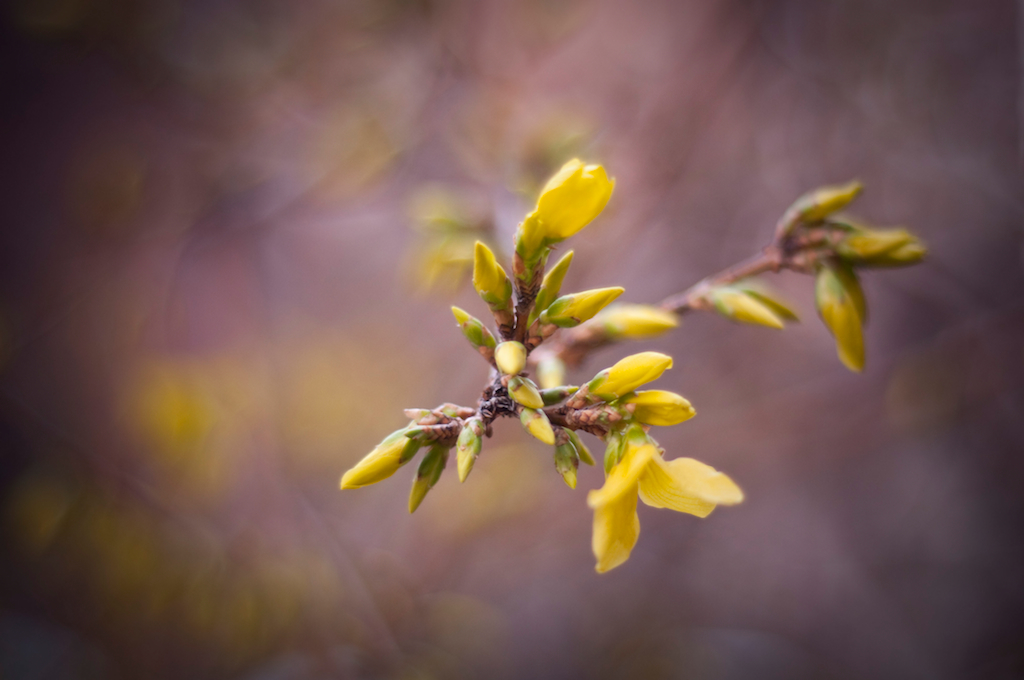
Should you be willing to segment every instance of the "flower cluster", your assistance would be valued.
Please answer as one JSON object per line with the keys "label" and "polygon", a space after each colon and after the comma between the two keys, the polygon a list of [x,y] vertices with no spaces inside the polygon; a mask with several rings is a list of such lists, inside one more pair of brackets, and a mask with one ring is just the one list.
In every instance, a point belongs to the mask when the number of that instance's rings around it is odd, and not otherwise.
{"label": "flower cluster", "polygon": [[594,460],[578,432],[588,432],[604,440],[607,483],[587,498],[595,513],[593,546],[599,573],[625,562],[638,537],[637,496],[650,505],[705,516],[718,504],[735,504],[743,495],[729,478],[692,459],[663,460],[663,452],[648,432],[651,426],[671,426],[691,418],[696,413],[686,398],[668,391],[637,389],[656,379],[673,364],[671,357],[651,351],[633,355],[602,371],[582,387],[564,384],[564,368],[539,369],[540,385],[526,371],[530,354],[560,329],[577,327],[609,309],[596,323],[618,338],[648,337],[678,325],[677,315],[644,305],[609,306],[624,290],[615,286],[562,295],[561,285],[574,255],[571,250],[545,272],[546,263],[553,248],[585,227],[604,209],[615,186],[602,167],[574,160],[566,164],[545,186],[534,209],[517,229],[511,278],[484,243],[475,244],[473,285],[495,320],[496,334],[482,321],[456,306],[452,311],[464,336],[492,368],[492,377],[476,409],[447,403],[435,409],[409,409],[410,424],[391,434],[341,478],[341,489],[359,488],[388,478],[425,448],[412,485],[408,508],[414,512],[440,477],[454,448],[460,482],[466,480],[481,452],[483,439],[490,434],[492,422],[499,417],[517,417],[529,434],[553,448],[554,467],[571,489],[576,487],[579,462],[594,465]]}
{"label": "flower cluster", "polygon": [[594,512],[592,547],[600,573],[626,562],[639,536],[638,498],[648,505],[705,517],[717,506],[742,502],[744,494],[729,477],[691,458],[664,459],[664,451],[650,433],[651,427],[674,426],[696,415],[689,401],[671,391],[639,389],[672,367],[671,356],[646,351],[624,358],[580,386],[566,384],[566,369],[596,346],[628,339],[648,338],[678,326],[678,315],[693,310],[711,310],[735,321],[780,328],[798,316],[753,276],[787,269],[817,276],[817,309],[836,339],[839,357],[848,368],[860,371],[864,362],[862,331],[867,311],[855,271],[859,268],[897,266],[918,262],[925,253],[922,243],[904,229],[872,229],[837,214],[860,192],[860,184],[823,188],[799,198],[780,220],[773,242],[758,257],[703,281],[658,305],[612,304],[624,291],[613,286],[562,295],[561,286],[574,256],[570,250],[548,269],[547,261],[554,248],[595,220],[610,198],[615,184],[602,167],[572,160],[545,185],[534,209],[516,230],[510,276],[483,242],[474,244],[473,285],[493,317],[494,328],[459,307],[451,308],[462,334],[491,367],[491,375],[475,408],[446,403],[436,408],[406,410],[410,423],[387,437],[342,477],[341,489],[359,488],[388,478],[423,450],[409,497],[409,512],[415,511],[439,479],[455,449],[459,481],[466,481],[497,418],[518,418],[528,433],[553,449],[553,466],[570,488],[576,488],[579,462],[594,465],[594,459],[578,434],[584,431],[604,441],[605,485],[588,493],[587,502]]}

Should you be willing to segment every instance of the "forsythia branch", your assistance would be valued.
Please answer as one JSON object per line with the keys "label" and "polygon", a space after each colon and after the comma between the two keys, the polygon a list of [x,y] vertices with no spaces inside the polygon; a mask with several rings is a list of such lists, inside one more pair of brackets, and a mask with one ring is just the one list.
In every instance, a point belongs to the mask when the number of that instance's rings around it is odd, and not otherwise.
{"label": "forsythia branch", "polygon": [[565,367],[578,365],[592,350],[611,343],[652,337],[678,326],[678,316],[697,310],[716,312],[732,320],[782,329],[798,315],[753,277],[785,270],[814,275],[818,314],[835,337],[840,361],[856,372],[864,366],[863,328],[868,313],[856,269],[912,265],[924,257],[924,245],[906,229],[876,230],[837,213],[860,193],[860,183],[818,189],[799,198],[778,221],[772,241],[758,254],[653,305],[611,304],[624,290],[612,287],[561,295],[561,285],[572,258],[571,250],[545,272],[552,247],[580,231],[603,210],[615,186],[602,167],[572,160],[544,186],[535,208],[516,229],[510,278],[486,245],[476,243],[472,283],[494,318],[496,333],[463,309],[452,308],[459,329],[490,366],[490,375],[475,408],[447,403],[432,409],[406,409],[410,424],[390,435],[342,477],[341,489],[358,488],[386,479],[425,448],[409,497],[409,512],[416,510],[443,473],[452,448],[456,449],[459,480],[465,482],[498,418],[517,418],[530,435],[554,448],[553,464],[569,488],[576,488],[579,462],[594,465],[594,459],[576,432],[587,432],[605,442],[605,486],[588,494],[588,505],[595,511],[592,546],[600,573],[625,562],[638,537],[637,502],[705,517],[718,505],[738,504],[744,496],[731,478],[690,458],[663,459],[664,451],[650,433],[651,426],[674,426],[696,415],[694,408],[683,396],[662,390],[639,390],[672,366],[671,356],[647,351],[626,357],[579,386],[565,384]]}

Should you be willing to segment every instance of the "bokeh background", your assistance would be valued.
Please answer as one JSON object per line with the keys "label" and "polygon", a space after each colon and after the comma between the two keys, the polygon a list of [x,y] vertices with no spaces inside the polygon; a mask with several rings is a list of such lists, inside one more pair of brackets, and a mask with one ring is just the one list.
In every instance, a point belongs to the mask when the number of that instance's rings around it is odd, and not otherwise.
{"label": "bokeh background", "polygon": [[[0,677],[7,679],[122,678],[697,678],[1024,678],[1024,320],[1022,254],[1020,5],[1007,1],[497,0],[17,0],[3,6],[0,197]],[[652,348],[675,355],[676,367],[659,383],[692,399],[699,417],[657,434],[670,455],[693,456],[729,473],[746,490],[747,502],[700,519],[641,506],[641,539],[628,564],[602,577],[594,574],[585,491],[602,483],[599,470],[582,469],[580,488],[570,492],[554,472],[549,451],[505,420],[464,486],[450,469],[413,517],[405,509],[411,468],[374,487],[341,493],[339,475],[404,420],[401,408],[475,402],[487,370],[453,325],[449,305],[485,312],[465,282],[468,247],[479,237],[508,253],[512,232],[551,170],[575,155],[605,164],[618,183],[607,212],[577,239],[568,289],[624,285],[628,302],[654,302],[759,249],[787,204],[808,188],[858,177],[868,186],[854,212],[880,225],[907,224],[929,243],[932,258],[914,269],[869,273],[868,369],[860,376],[844,371],[814,311],[810,278],[787,273],[772,281],[802,310],[804,322],[781,333],[696,314],[658,340],[602,350],[573,376],[581,380],[629,352]]]}

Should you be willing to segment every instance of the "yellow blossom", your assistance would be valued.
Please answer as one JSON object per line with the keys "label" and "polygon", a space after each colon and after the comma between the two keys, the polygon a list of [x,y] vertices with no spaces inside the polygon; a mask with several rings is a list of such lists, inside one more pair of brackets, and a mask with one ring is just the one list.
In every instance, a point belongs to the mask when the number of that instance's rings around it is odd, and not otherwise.
{"label": "yellow blossom", "polygon": [[718,504],[733,505],[743,501],[743,493],[729,477],[694,459],[682,458],[665,461],[653,443],[634,445],[631,441],[622,459],[612,468],[603,487],[588,494],[588,504],[594,511],[592,547],[597,560],[596,571],[602,573],[618,566],[627,560],[639,536],[639,519],[636,511],[638,498],[650,507],[671,509],[705,518]]}
{"label": "yellow blossom", "polygon": [[586,165],[577,158],[566,163],[547,183],[540,194],[536,209],[520,226],[516,241],[520,254],[525,257],[537,251],[543,246],[558,242],[575,234],[587,225],[603,210],[611,196],[614,186],[614,179],[609,179],[604,168],[599,165]]}

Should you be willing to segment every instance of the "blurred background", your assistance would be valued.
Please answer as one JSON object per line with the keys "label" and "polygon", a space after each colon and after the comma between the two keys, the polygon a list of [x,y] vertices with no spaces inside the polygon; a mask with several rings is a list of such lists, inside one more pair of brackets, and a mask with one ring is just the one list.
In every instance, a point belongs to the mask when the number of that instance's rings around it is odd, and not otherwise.
{"label": "blurred background", "polygon": [[[0,675],[5,679],[124,678],[698,678],[1022,678],[1024,673],[1024,322],[1022,255],[1020,5],[1008,1],[497,0],[15,0],[2,8],[2,226],[0,237]],[[550,451],[504,420],[464,486],[450,468],[413,517],[406,510],[412,467],[374,487],[341,493],[339,475],[405,421],[402,408],[474,403],[488,371],[453,325],[450,304],[486,314],[466,280],[471,244],[480,237],[507,255],[513,231],[549,173],[574,156],[605,164],[618,183],[607,212],[570,244],[577,252],[566,290],[623,285],[627,302],[653,302],[759,250],[789,203],[808,188],[858,177],[868,188],[853,212],[878,225],[908,225],[928,242],[932,257],[918,268],[866,273],[868,370],[847,373],[814,311],[810,278],[786,273],[771,281],[799,306],[805,322],[781,333],[696,314],[662,339],[601,350],[571,377],[581,380],[628,353],[651,348],[674,355],[676,367],[657,384],[690,397],[699,417],[657,434],[669,456],[689,455],[725,471],[745,489],[747,502],[703,519],[640,506],[641,538],[629,562],[603,577],[594,574],[586,491],[602,484],[599,469],[583,469],[574,492],[554,472]]]}

